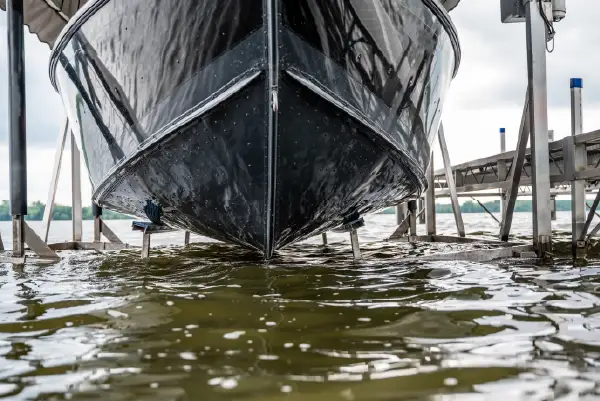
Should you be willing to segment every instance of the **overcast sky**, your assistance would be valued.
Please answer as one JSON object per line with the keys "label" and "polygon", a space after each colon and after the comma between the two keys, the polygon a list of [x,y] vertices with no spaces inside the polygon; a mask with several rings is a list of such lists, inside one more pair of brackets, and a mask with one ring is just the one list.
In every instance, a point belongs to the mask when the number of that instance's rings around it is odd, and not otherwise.
{"label": "overcast sky", "polygon": [[[507,127],[507,146],[514,149],[526,88],[525,24],[500,24],[499,0],[463,0],[452,14],[462,44],[462,63],[445,104],[444,121],[446,135],[453,164],[499,152],[498,127]],[[600,34],[597,17],[600,13],[600,0],[569,0],[566,20],[556,24],[555,52],[548,55],[549,128],[554,129],[556,140],[570,134],[569,81],[571,77],[584,78],[584,132],[600,128],[600,48]],[[47,45],[40,44],[33,35],[27,34],[26,40],[28,128],[29,201],[45,200],[53,164],[55,141],[64,118],[61,100],[49,83],[48,74],[49,49]],[[7,104],[7,62],[5,33],[6,25],[6,13],[0,12],[0,199],[8,199]],[[63,164],[63,176],[59,184],[58,202],[68,204],[70,200],[69,162]],[[89,203],[90,189],[87,179],[84,183],[84,203]],[[440,157],[437,151],[436,162],[440,167]]]}

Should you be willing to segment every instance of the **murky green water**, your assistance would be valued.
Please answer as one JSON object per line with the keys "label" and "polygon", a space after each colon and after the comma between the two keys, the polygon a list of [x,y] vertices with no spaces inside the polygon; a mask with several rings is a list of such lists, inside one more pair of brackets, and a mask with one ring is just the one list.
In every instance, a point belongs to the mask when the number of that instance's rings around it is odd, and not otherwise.
{"label": "murky green water", "polygon": [[30,266],[20,269],[0,265],[0,398],[19,400],[344,400],[567,400],[600,398],[600,263],[576,269],[565,263],[542,267],[520,262],[485,264],[458,262],[406,263],[405,256],[423,250],[409,245],[378,244],[367,248],[367,260],[356,264],[349,258],[347,245],[320,246],[307,244],[285,251],[268,267],[251,255],[232,246],[196,245],[187,250],[164,250],[148,261],[140,261],[137,251],[128,251],[117,256],[77,252],[53,267]]}

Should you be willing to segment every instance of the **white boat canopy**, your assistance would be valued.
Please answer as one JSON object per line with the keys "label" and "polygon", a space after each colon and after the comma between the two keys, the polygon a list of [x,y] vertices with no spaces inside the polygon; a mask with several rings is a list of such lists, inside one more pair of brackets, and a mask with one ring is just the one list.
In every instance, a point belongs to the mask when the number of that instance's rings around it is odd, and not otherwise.
{"label": "white boat canopy", "polygon": [[[36,35],[40,41],[46,43],[52,48],[55,41],[71,17],[82,7],[86,4],[88,0],[24,0],[24,17],[25,23],[29,28],[30,32]],[[460,0],[439,0],[445,7],[449,11],[455,8],[458,4]],[[5,11],[6,5],[6,0],[0,0],[0,8]]]}
{"label": "white boat canopy", "polygon": [[[25,23],[29,28],[30,32],[36,35],[40,41],[46,43],[52,47],[56,39],[69,20],[88,0],[24,0],[24,17]],[[0,0],[0,9],[6,10],[6,0]]]}

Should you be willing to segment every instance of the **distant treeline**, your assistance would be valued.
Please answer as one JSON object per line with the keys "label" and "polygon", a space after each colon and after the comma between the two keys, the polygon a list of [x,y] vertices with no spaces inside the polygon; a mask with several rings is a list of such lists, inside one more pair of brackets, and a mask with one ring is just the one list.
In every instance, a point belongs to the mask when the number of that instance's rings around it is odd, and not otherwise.
{"label": "distant treeline", "polygon": [[[45,208],[45,206],[42,202],[36,201],[28,206],[28,214],[25,219],[31,221],[42,220]],[[55,204],[52,219],[55,220],[72,220],[72,208],[73,207]],[[9,201],[2,201],[0,204],[0,221],[10,221],[12,217],[10,214]],[[123,214],[112,212],[107,210],[103,210],[103,219],[110,220],[110,219],[115,220],[130,219],[131,217]],[[83,220],[92,220],[93,217],[91,205],[83,208]]]}
{"label": "distant treeline", "polygon": [[[485,211],[477,202],[471,201],[467,201],[461,204],[461,212],[466,213],[484,213]],[[515,207],[515,212],[532,212],[532,202],[529,200],[517,200]],[[485,207],[492,213],[500,213],[500,200],[488,202],[482,202]],[[571,211],[571,200],[556,200],[556,207],[557,211]],[[436,213],[452,213],[452,208],[451,204],[436,204]],[[395,208],[389,208],[382,211],[385,214],[395,214]]]}

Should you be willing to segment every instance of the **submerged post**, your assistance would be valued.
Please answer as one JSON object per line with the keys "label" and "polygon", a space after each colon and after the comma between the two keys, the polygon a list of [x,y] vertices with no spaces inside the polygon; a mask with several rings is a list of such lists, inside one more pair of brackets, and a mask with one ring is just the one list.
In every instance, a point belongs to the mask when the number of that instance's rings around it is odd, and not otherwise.
{"label": "submerged post", "polygon": [[436,222],[435,199],[434,176],[434,154],[431,150],[430,158],[430,162],[426,174],[428,186],[425,196],[426,218],[426,231],[427,235],[436,235]]}
{"label": "submerged post", "polygon": [[[505,160],[499,160],[497,164],[498,174],[498,181],[501,182],[505,181],[507,178],[507,166]],[[506,152],[506,128],[500,128],[500,150],[502,154]],[[500,191],[500,206],[501,216],[505,216],[506,204],[506,192],[503,188]]]}
{"label": "submerged post", "polygon": [[[586,201],[585,180],[572,180],[571,185],[572,229],[572,241],[573,257],[582,259],[585,255],[585,244],[578,240],[583,230],[586,219]],[[570,80],[571,104],[571,132],[572,138],[582,134],[582,79],[578,78],[574,78]],[[574,144],[573,157],[573,172],[584,170],[587,166],[587,153],[585,144]]]}
{"label": "submerged post", "polygon": [[546,37],[547,29],[546,22],[540,11],[540,0],[526,0],[524,4],[526,8],[526,29],[528,62],[529,110],[530,114],[533,194],[533,241],[539,257],[551,250],[550,183],[549,165],[548,158],[549,154],[548,137],[547,104],[546,46],[547,42]]}
{"label": "submerged post", "polygon": [[350,232],[351,245],[354,259],[358,260],[362,258],[362,255],[360,249],[358,234],[357,230],[353,227]]}
{"label": "submerged post", "polygon": [[9,63],[8,74],[9,88],[8,112],[9,132],[9,166],[10,188],[10,204],[13,226],[13,256],[21,258],[24,254],[25,243],[24,228],[24,217],[27,213],[27,170],[26,147],[26,103],[25,80],[24,33],[24,23],[23,0],[7,0],[6,4],[8,28],[7,36],[8,44],[8,57]]}

